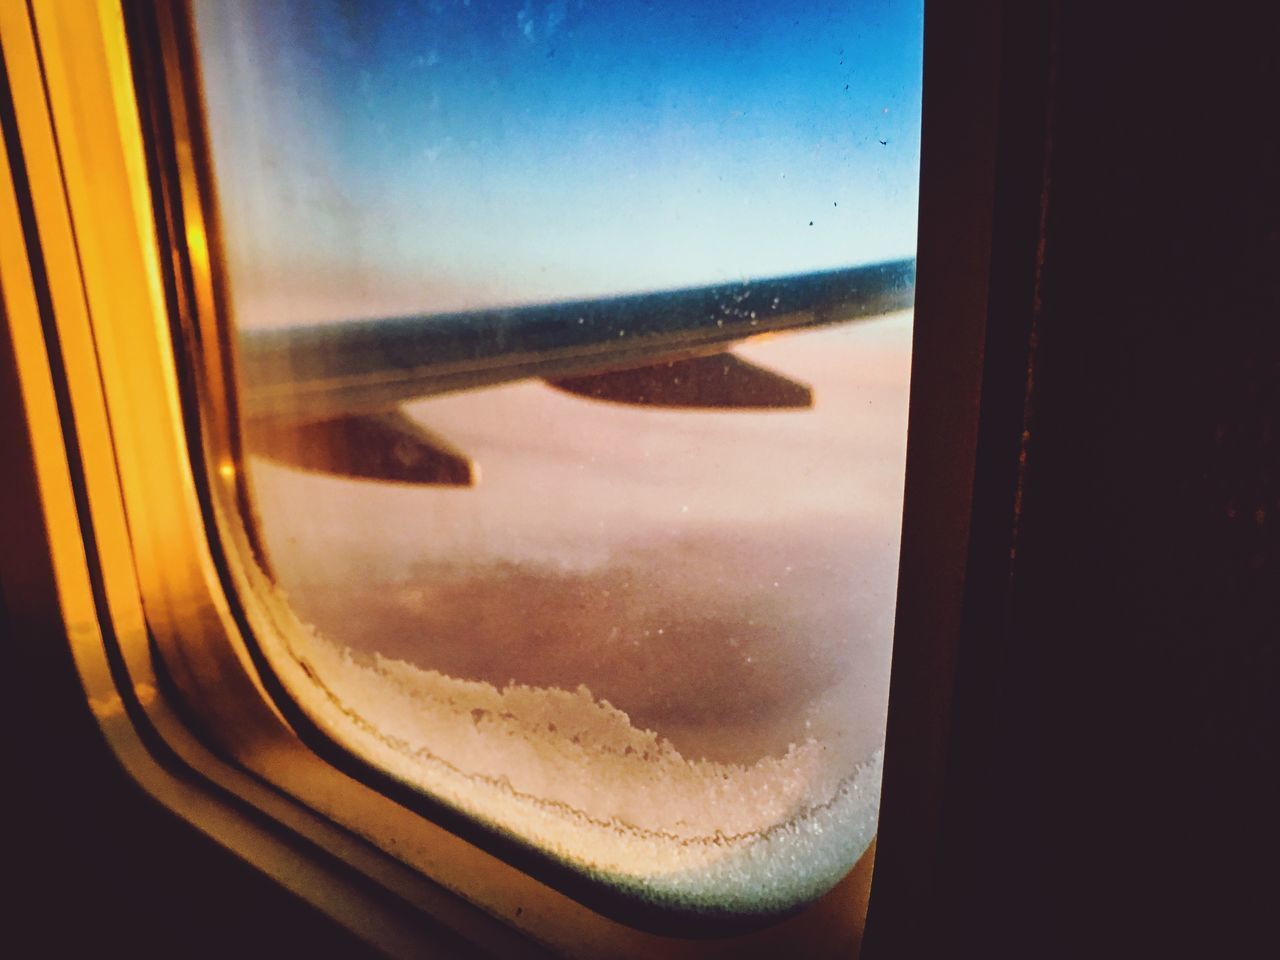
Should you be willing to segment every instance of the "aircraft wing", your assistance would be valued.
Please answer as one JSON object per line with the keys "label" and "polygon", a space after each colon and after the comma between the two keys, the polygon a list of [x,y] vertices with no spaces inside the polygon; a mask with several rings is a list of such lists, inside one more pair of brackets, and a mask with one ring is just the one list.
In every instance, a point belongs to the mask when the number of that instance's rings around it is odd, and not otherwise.
{"label": "aircraft wing", "polygon": [[538,377],[561,389],[596,400],[702,409],[791,408],[811,406],[810,388],[728,353],[733,344],[761,334],[873,317],[912,305],[915,260],[902,260],[831,271],[610,298],[462,312],[333,323],[308,327],[244,331],[238,342],[240,401],[251,450],[307,469],[402,482],[469,484],[476,474],[466,457],[404,416],[398,406],[413,399]]}

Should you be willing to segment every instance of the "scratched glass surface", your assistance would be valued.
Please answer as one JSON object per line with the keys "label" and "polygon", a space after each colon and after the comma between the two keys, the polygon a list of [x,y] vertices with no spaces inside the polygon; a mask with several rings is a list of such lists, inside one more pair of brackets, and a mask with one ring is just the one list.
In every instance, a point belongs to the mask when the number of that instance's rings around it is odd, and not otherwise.
{"label": "scratched glass surface", "polygon": [[[414,787],[623,891],[669,907],[714,913],[771,913],[820,895],[848,871],[874,837],[894,613],[910,352],[910,264],[915,249],[922,14],[919,3],[663,2],[196,2],[195,14],[250,457],[244,465],[273,581],[307,629],[262,643],[288,691],[328,734]],[[889,274],[848,270],[893,260]]]}

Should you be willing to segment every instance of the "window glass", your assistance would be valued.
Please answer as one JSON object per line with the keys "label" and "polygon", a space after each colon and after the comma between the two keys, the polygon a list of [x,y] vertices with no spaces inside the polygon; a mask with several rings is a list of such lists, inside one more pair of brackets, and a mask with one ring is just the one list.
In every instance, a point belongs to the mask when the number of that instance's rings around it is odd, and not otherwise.
{"label": "window glass", "polygon": [[846,873],[874,837],[888,683],[903,479],[919,139],[921,15],[919,2],[645,2],[430,0],[423,2],[218,2],[194,4],[237,350],[248,481],[272,579],[310,630],[261,642],[289,692],[327,734],[411,786],[612,886],[661,905],[717,913],[768,913],[817,896]]}

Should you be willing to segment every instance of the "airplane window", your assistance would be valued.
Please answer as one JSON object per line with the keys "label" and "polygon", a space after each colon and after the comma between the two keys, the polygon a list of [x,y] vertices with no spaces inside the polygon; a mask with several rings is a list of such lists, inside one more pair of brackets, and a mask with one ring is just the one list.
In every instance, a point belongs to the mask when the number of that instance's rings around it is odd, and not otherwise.
{"label": "airplane window", "polygon": [[272,583],[309,629],[259,641],[288,693],[327,736],[407,785],[603,884],[659,907],[718,915],[772,914],[820,896],[851,869],[875,836],[903,489],[918,170],[922,17],[921,3],[508,0],[196,2],[194,6],[237,365],[246,482]]}

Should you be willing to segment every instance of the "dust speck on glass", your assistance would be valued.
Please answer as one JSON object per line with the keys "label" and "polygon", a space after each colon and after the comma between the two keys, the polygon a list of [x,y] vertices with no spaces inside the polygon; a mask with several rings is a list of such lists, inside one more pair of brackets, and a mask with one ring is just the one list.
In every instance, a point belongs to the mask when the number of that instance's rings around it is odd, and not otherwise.
{"label": "dust speck on glass", "polygon": [[781,911],[822,894],[850,870],[875,835],[888,683],[904,464],[918,168],[922,11],[916,2],[727,2],[199,0],[194,6],[239,372],[250,490],[276,590],[307,628],[261,642],[289,693],[327,734],[398,779],[620,891],[674,909],[741,915]]}

